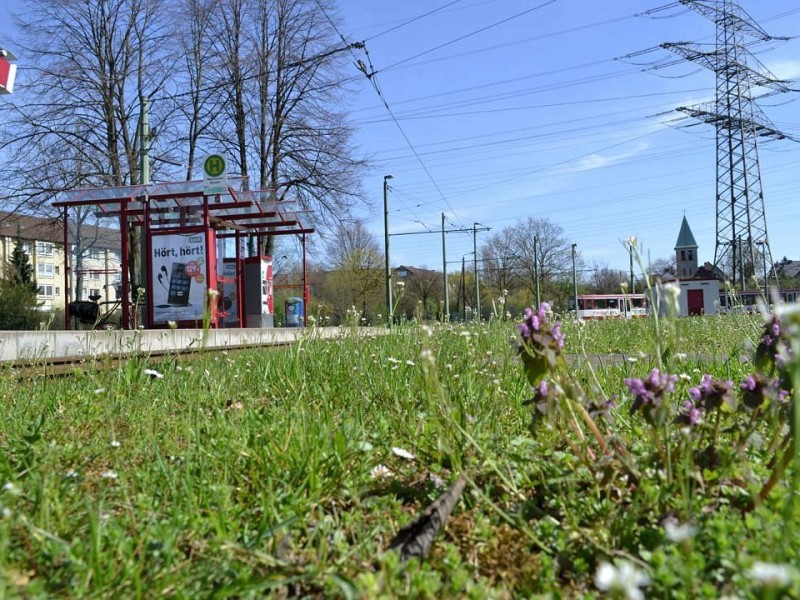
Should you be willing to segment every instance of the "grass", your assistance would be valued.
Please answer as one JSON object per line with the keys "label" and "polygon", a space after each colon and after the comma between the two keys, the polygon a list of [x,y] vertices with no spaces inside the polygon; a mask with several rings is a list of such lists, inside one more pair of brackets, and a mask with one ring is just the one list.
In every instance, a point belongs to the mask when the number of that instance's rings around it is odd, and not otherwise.
{"label": "grass", "polygon": [[[638,413],[631,416],[623,378],[645,376],[654,361],[652,323],[644,321],[566,324],[568,352],[625,353],[639,359],[611,364],[574,363],[566,373],[595,399],[619,396],[613,425],[597,419],[608,439],[625,447],[639,477],[634,480],[617,456],[603,455],[589,436],[583,445],[567,438],[557,420],[530,429],[532,410],[522,402],[532,396],[511,341],[517,336],[513,324],[396,328],[390,336],[301,343],[287,351],[256,351],[149,365],[145,357],[136,357],[118,370],[91,369],[64,379],[0,380],[4,417],[0,425],[0,597],[274,597],[489,598],[600,596],[595,577],[602,562],[631,565],[648,577],[647,597],[766,597],[800,593],[797,577],[781,587],[770,587],[750,571],[758,561],[783,565],[797,563],[800,534],[784,522],[790,488],[779,484],[765,502],[744,509],[769,475],[771,422],[758,426],[745,450],[721,444],[716,465],[696,469],[687,437],[676,427],[660,439],[674,454],[669,474],[654,449],[654,430]],[[741,316],[677,320],[661,329],[670,372],[680,375],[674,403],[705,373],[740,381],[752,368],[739,360],[756,340],[760,324]],[[462,472],[470,485],[428,558],[401,564],[396,553],[386,550],[394,534]],[[690,525],[692,536],[670,542],[667,522]],[[414,459],[402,458],[393,447],[413,453]]]}

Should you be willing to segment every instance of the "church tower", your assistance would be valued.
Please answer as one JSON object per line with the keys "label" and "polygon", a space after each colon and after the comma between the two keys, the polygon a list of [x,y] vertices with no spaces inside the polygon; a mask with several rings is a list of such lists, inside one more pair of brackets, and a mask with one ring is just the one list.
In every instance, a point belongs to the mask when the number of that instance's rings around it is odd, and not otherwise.
{"label": "church tower", "polygon": [[684,214],[678,238],[675,246],[676,258],[676,277],[681,280],[690,279],[697,273],[698,267],[697,244]]}

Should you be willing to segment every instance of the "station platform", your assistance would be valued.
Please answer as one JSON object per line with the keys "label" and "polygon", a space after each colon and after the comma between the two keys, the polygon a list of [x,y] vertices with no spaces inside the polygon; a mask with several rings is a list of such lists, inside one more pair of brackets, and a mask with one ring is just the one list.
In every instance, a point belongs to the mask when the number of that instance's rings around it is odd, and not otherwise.
{"label": "station platform", "polygon": [[[186,329],[74,331],[0,331],[0,363],[50,361],[96,357],[106,355],[117,356],[140,353],[156,353],[250,347],[290,344],[302,338],[314,340],[334,339],[353,334],[354,330],[335,327],[316,327],[312,328],[233,329]],[[357,335],[372,336],[379,334],[382,328],[357,328]]]}

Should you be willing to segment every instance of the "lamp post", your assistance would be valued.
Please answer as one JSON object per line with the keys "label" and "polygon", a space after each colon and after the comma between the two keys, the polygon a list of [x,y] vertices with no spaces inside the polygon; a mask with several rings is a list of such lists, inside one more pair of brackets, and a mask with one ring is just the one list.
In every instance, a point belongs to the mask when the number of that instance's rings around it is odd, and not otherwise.
{"label": "lamp post", "polygon": [[578,299],[577,282],[576,259],[576,251],[577,243],[572,243],[571,247],[572,249],[572,256],[573,278],[573,286],[576,316],[577,318],[578,310]]}
{"label": "lamp post", "polygon": [[480,223],[475,222],[473,226],[473,244],[474,266],[475,283],[476,305],[476,310],[477,320],[481,321],[481,313],[480,290],[479,284],[478,259],[476,241],[477,227]]}
{"label": "lamp post", "polygon": [[394,177],[391,175],[385,175],[383,181],[384,218],[385,240],[385,275],[386,281],[385,285],[386,293],[386,304],[389,328],[391,329],[393,322],[392,282],[391,278],[390,261],[388,210],[388,192],[389,188],[388,181]]}
{"label": "lamp post", "polygon": [[630,286],[631,294],[635,294],[635,287],[634,264],[634,240],[633,238],[629,240],[629,259],[630,281]]}

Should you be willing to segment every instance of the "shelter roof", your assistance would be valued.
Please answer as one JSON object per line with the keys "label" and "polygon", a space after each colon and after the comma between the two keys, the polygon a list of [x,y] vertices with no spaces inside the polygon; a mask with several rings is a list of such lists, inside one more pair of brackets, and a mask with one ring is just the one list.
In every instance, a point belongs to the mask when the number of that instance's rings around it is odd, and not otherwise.
{"label": "shelter roof", "polygon": [[138,185],[70,190],[63,193],[61,199],[52,204],[57,207],[97,206],[96,217],[118,217],[124,214],[142,225],[146,214],[154,228],[188,224],[193,220],[200,219],[207,197],[211,224],[218,229],[237,230],[255,234],[272,234],[310,233],[315,230],[303,223],[303,216],[310,212],[302,207],[299,202],[288,200],[278,201],[273,190],[262,190],[252,191],[242,190],[247,177],[229,178],[229,187],[227,193],[205,196],[203,180],[152,183],[145,185]]}

